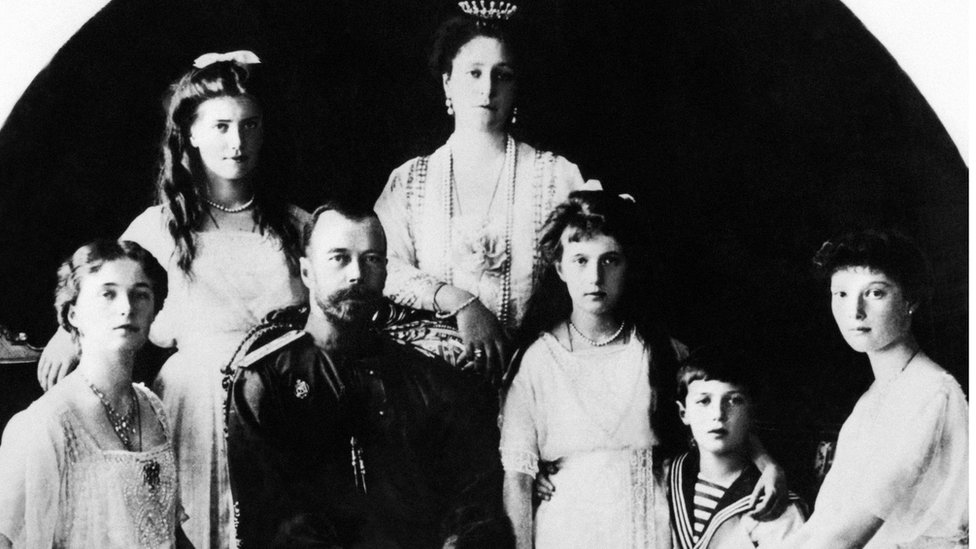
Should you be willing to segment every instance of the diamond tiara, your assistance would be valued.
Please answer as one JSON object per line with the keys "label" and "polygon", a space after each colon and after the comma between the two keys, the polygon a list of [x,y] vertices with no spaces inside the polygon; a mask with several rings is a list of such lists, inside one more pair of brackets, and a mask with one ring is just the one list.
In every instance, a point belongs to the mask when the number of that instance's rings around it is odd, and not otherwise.
{"label": "diamond tiara", "polygon": [[517,6],[509,2],[492,0],[491,1],[481,0],[460,1],[458,4],[461,10],[467,14],[480,19],[488,21],[492,20],[505,21],[509,19],[514,15],[518,8]]}

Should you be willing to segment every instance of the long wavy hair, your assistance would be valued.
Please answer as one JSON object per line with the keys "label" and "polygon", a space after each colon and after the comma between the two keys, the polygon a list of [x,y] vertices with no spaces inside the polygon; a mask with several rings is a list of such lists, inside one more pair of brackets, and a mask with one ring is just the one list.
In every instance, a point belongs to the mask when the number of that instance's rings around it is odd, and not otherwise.
{"label": "long wavy hair", "polygon": [[[556,265],[562,258],[563,248],[561,238],[569,230],[569,241],[578,241],[602,235],[614,238],[623,250],[627,263],[624,291],[618,303],[617,319],[633,324],[639,337],[650,352],[649,382],[657,395],[658,403],[651,411],[651,425],[662,444],[670,450],[679,447],[683,442],[680,428],[675,427],[677,416],[667,404],[674,401],[675,386],[674,381],[678,363],[677,353],[670,337],[660,321],[660,312],[650,290],[653,286],[649,229],[646,224],[646,216],[633,201],[602,191],[575,191],[549,215],[540,243],[542,256],[546,266],[540,283],[529,300],[522,325],[516,337],[517,348],[525,349],[544,332],[550,332],[560,323],[569,318],[573,307],[566,285],[558,276]],[[513,379],[519,365],[517,360],[507,380]]]}
{"label": "long wavy hair", "polygon": [[[165,100],[166,123],[162,139],[157,184],[157,203],[164,205],[170,214],[168,229],[176,244],[177,264],[186,275],[192,274],[192,264],[197,251],[195,237],[208,215],[202,197],[206,195],[206,175],[197,149],[190,145],[190,129],[196,119],[198,107],[207,100],[222,97],[247,97],[261,105],[259,80],[253,78],[252,69],[235,61],[221,61],[199,68],[192,69],[172,84]],[[297,274],[299,258],[301,254],[301,235],[287,204],[278,189],[268,188],[260,164],[256,169],[254,191],[254,216],[261,233],[268,231],[279,239],[291,270]]]}

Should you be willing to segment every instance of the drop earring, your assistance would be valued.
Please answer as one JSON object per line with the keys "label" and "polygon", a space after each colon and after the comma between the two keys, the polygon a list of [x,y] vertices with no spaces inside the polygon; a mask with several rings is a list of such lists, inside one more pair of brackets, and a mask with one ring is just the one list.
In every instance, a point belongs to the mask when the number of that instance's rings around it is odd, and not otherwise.
{"label": "drop earring", "polygon": [[446,109],[447,113],[450,117],[454,115],[454,111],[452,101],[449,96],[445,100]]}
{"label": "drop earring", "polygon": [[518,111],[518,107],[517,106],[513,108],[513,110],[511,118],[511,124],[514,125],[516,124]]}

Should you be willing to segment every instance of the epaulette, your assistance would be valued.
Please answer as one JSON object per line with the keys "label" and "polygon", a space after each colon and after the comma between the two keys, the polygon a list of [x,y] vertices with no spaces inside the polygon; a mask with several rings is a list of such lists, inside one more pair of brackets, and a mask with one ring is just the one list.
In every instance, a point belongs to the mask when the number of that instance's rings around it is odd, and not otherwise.
{"label": "epaulette", "polygon": [[273,339],[251,349],[247,353],[237,366],[239,368],[247,367],[275,352],[283,348],[289,344],[301,338],[307,333],[302,330],[294,329],[285,332]]}

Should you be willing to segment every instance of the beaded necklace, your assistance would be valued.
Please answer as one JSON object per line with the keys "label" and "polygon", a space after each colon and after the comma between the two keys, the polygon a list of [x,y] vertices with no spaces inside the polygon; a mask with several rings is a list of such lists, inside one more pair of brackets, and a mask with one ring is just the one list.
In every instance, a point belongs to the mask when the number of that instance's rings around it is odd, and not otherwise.
{"label": "beaded necklace", "polygon": [[138,428],[139,444],[141,451],[141,420],[139,407],[135,391],[130,387],[130,397],[131,405],[129,411],[125,414],[120,414],[110,403],[104,393],[85,377],[82,378],[101,403],[111,426],[125,449],[133,452],[132,440]]}
{"label": "beaded necklace", "polygon": [[[507,136],[504,166],[500,179],[504,179],[504,175],[508,174],[506,190],[506,218],[504,238],[505,248],[505,261],[503,268],[500,297],[496,312],[499,321],[503,326],[507,325],[511,313],[510,308],[511,286],[511,239],[514,216],[514,206],[517,158],[517,151],[514,140],[511,136]],[[456,187],[453,152],[448,142],[448,168],[444,173],[442,185],[442,202],[445,206],[446,212],[446,220],[445,235],[446,241],[445,252],[446,280],[448,284],[453,284],[453,269],[451,265],[452,238],[454,227],[454,218]]]}
{"label": "beaded necklace", "polygon": [[568,322],[570,328],[581,338],[592,346],[595,347],[600,347],[605,346],[616,340],[621,334],[626,324],[627,323],[622,321],[616,331],[612,334],[603,339],[592,339],[581,332],[570,319]]}
{"label": "beaded necklace", "polygon": [[[111,426],[125,449],[129,451],[142,451],[143,447],[142,441],[141,410],[135,390],[129,385],[131,403],[130,410],[125,414],[119,414],[111,404],[103,392],[84,376],[81,377],[101,403]],[[156,459],[150,459],[143,464],[143,482],[154,490],[161,484],[161,466]],[[133,446],[133,438],[137,433],[138,439],[138,450]]]}
{"label": "beaded necklace", "polygon": [[235,208],[226,207],[203,196],[203,200],[210,206],[226,213],[240,213],[252,207],[255,199],[254,194],[250,199],[242,205]]}

